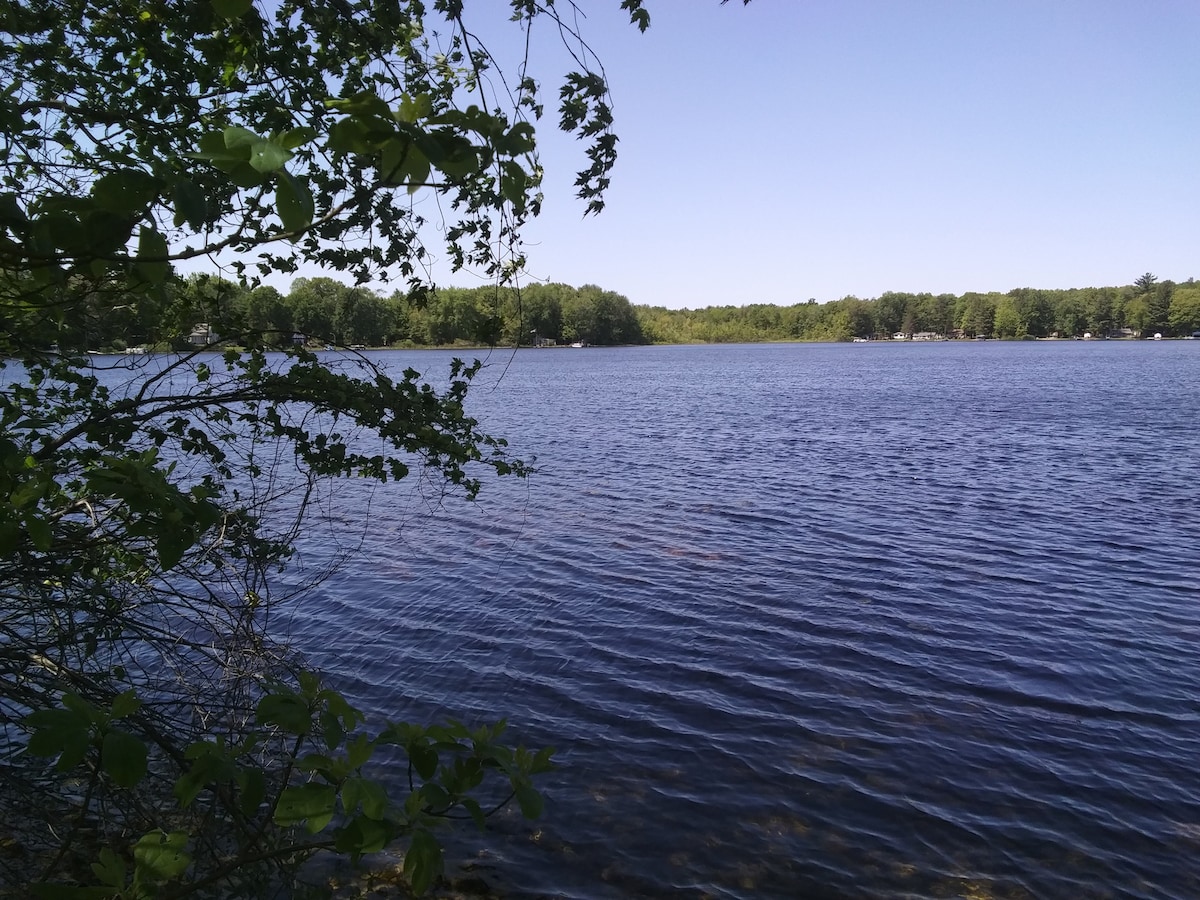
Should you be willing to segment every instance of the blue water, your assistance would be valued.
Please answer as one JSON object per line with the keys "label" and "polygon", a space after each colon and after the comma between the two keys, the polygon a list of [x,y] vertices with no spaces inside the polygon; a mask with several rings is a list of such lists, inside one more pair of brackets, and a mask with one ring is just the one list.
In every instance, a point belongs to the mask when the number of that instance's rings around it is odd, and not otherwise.
{"label": "blue water", "polygon": [[[514,738],[558,747],[561,767],[546,780],[547,814],[534,825],[507,815],[493,834],[452,837],[452,856],[515,896],[622,897],[1200,897],[1200,883],[1200,343],[1034,343],[783,345],[491,352],[471,411],[540,469],[530,481],[490,481],[474,505],[419,479],[386,489],[347,485],[328,510],[357,554],[292,614],[292,636],[368,710],[393,717],[509,718]],[[449,353],[375,354],[375,362],[443,375]],[[327,532],[315,529],[300,558],[314,567],[329,560]]]}

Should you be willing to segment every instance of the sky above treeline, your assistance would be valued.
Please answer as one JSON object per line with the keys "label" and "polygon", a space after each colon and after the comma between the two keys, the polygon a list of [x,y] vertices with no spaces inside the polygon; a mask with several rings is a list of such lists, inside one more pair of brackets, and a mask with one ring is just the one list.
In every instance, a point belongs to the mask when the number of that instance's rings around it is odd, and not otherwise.
{"label": "sky above treeline", "polygon": [[[1200,0],[752,0],[646,0],[653,24],[643,35],[615,0],[558,0],[560,13],[571,12],[610,81],[620,156],[603,214],[585,219],[573,182],[585,160],[580,143],[556,131],[557,91],[571,63],[560,36],[540,20],[531,38],[530,72],[541,84],[547,114],[537,129],[546,176],[544,212],[525,231],[528,264],[521,283],[597,284],[641,304],[679,308],[877,297],[887,291],[954,293],[1126,285],[1145,272],[1177,281],[1200,276],[1200,88],[1195,46],[1200,34]],[[508,87],[527,43],[521,27],[507,21],[508,2],[474,0],[466,5],[467,24],[507,68]],[[431,231],[432,277],[441,286],[477,287],[485,281],[471,272],[451,272]],[[413,200],[435,219],[434,200],[418,193]],[[198,261],[185,269],[228,265],[226,260]],[[374,285],[387,294],[403,281]],[[297,275],[333,274],[302,267]]]}
{"label": "sky above treeline", "polygon": [[[1194,60],[1200,17],[1197,0],[1008,0],[996,4],[949,0],[733,0],[650,0],[650,30],[640,35],[614,0],[578,0],[581,27],[610,79],[621,155],[604,213],[584,219],[572,185],[582,150],[542,123],[543,162],[547,169],[545,212],[527,231],[528,279],[600,285],[639,303],[677,308],[875,297],[888,290],[942,293],[1130,284],[1143,271],[1176,280],[1200,276],[1200,80]],[[547,92],[548,120],[562,66],[548,49],[531,64]],[[436,274],[445,284],[477,285],[469,276]],[[488,38],[519,42],[522,34],[511,27]]]}

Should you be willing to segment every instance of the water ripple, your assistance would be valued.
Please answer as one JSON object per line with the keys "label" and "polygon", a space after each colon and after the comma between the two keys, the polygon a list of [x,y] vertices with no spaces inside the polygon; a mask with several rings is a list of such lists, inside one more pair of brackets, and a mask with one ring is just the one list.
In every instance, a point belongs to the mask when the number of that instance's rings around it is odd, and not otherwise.
{"label": "water ripple", "polygon": [[389,715],[508,716],[523,740],[557,744],[563,765],[548,781],[549,815],[535,829],[508,815],[494,837],[454,839],[460,856],[491,853],[488,875],[516,896],[641,897],[1200,897],[1200,786],[1195,738],[1200,721],[1200,522],[1194,514],[1200,471],[1200,352],[1183,342],[1154,344],[663,348],[578,353],[524,352],[476,402],[485,425],[539,456],[540,474],[529,484],[489,484],[480,503],[375,503],[362,539],[364,564],[343,567],[293,619],[292,630],[363,705]]}

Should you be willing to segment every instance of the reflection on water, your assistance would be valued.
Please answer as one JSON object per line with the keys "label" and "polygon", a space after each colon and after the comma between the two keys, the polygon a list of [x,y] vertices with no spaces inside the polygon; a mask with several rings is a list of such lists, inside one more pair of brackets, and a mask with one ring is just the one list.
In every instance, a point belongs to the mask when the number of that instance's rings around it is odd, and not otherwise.
{"label": "reflection on water", "polygon": [[[455,837],[457,855],[517,896],[1199,897],[1200,793],[1196,746],[1200,691],[1200,524],[1194,511],[1200,475],[1200,348],[1185,342],[1148,344],[959,344],[646,348],[579,352],[521,351],[495,382],[476,391],[474,413],[540,466],[531,482],[489,484],[479,503],[428,503],[412,486],[374,496],[360,560],[339,572],[295,617],[293,631],[366,707],[394,716],[508,717],[522,740],[559,746],[561,768],[548,779],[548,814],[536,825],[506,815],[496,835]],[[380,354],[379,359],[436,373],[440,354]],[[348,521],[359,519],[351,489],[340,504]],[[315,563],[324,550],[316,540],[303,553]]]}

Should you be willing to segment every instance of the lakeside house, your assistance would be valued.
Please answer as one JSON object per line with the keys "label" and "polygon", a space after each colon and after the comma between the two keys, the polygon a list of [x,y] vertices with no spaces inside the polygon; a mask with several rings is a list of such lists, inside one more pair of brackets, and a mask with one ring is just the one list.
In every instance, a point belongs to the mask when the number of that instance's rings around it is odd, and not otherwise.
{"label": "lakeside house", "polygon": [[197,347],[205,346],[219,342],[220,338],[218,334],[212,329],[209,323],[197,323],[189,334],[188,341],[190,345]]}

